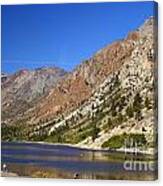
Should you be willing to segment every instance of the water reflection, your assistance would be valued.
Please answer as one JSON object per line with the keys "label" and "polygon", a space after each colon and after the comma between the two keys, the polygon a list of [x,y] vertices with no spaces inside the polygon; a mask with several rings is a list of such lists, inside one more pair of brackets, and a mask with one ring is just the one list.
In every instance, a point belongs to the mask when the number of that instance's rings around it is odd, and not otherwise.
{"label": "water reflection", "polygon": [[[2,143],[2,163],[7,163],[11,171],[16,172],[19,176],[42,177],[67,178],[82,179],[144,179],[150,179],[154,176],[152,172],[139,172],[131,171],[125,172],[123,165],[125,160],[131,158],[131,154],[125,155],[125,153],[104,151],[99,151],[83,149],[76,148],[67,146],[57,145],[38,144],[28,143]],[[151,157],[140,155],[137,158],[142,161],[149,161]]]}

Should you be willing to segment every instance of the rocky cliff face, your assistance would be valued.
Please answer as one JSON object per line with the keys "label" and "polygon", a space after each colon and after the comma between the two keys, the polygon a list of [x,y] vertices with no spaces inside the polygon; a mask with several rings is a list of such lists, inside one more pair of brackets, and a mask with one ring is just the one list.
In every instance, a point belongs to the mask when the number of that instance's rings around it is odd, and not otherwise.
{"label": "rocky cliff face", "polygon": [[39,141],[61,142],[75,144],[83,147],[102,148],[106,147],[111,148],[119,148],[124,146],[124,138],[133,137],[140,145],[151,147],[156,139],[156,123],[155,119],[156,113],[156,78],[156,41],[154,37],[154,30],[155,22],[153,18],[150,18],[137,30],[128,34],[127,38],[123,40],[114,43],[102,49],[91,58],[80,65],[71,73],[64,78],[43,98],[38,101],[35,105],[25,112],[23,120],[19,121],[19,126],[23,123],[31,127],[23,131],[27,139]]}

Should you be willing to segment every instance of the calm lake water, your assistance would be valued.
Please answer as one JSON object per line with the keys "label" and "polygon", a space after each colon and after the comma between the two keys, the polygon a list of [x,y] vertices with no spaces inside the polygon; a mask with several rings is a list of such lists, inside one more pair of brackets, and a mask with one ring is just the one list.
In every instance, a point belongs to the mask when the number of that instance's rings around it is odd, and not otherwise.
{"label": "calm lake water", "polygon": [[[2,157],[2,164],[7,164],[9,168],[8,172],[9,171],[16,173],[20,176],[27,176],[32,177],[36,170],[47,172],[50,170],[50,172],[51,177],[62,178],[73,178],[77,174],[79,178],[98,179],[134,179],[147,180],[154,176],[154,174],[151,170],[145,171],[147,170],[131,170],[127,171],[124,167],[124,162],[128,160],[130,161],[134,161],[135,156],[131,154],[125,155],[125,153],[118,153],[106,151],[97,151],[93,150],[81,149],[73,147],[61,145],[55,145],[32,143],[26,143],[6,142],[2,142],[1,151]],[[136,159],[142,162],[148,162],[151,158],[143,155],[139,155]],[[55,172],[55,175],[51,174],[51,173]],[[38,175],[39,178],[41,175]],[[24,170],[27,169],[27,171]],[[33,171],[28,170],[34,170]]]}

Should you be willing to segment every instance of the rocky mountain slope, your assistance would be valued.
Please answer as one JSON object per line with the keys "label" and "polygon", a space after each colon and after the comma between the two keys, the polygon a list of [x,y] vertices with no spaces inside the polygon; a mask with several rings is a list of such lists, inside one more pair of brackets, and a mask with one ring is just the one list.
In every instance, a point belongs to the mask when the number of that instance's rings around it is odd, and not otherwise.
{"label": "rocky mountain slope", "polygon": [[55,87],[56,83],[64,76],[67,74],[64,70],[57,68],[41,68],[31,71],[25,69],[19,71],[12,75],[8,75],[4,74],[1,75],[2,89],[2,120],[8,120],[8,122],[12,122],[12,118],[13,119],[19,116],[17,115],[23,116],[23,113],[27,110],[42,97],[48,93],[50,89]]}
{"label": "rocky mountain slope", "polygon": [[[157,68],[156,63],[157,59],[156,49],[157,45],[154,33],[155,23],[154,18],[150,18],[137,30],[128,34],[124,40],[118,41],[100,50],[92,57],[79,65],[74,71],[70,73],[60,81],[56,85],[50,92],[31,107],[25,111],[23,116],[16,120],[12,127],[8,127],[5,123],[3,131],[4,139],[9,139],[8,135],[5,135],[5,131],[10,130],[14,139],[20,139],[75,144],[79,146],[93,148],[120,148],[124,146],[126,139],[132,138],[139,147],[152,147],[156,139],[156,120],[157,106],[156,95],[157,79],[156,74]],[[22,130],[17,133],[17,126],[22,127]]]}
{"label": "rocky mountain slope", "polygon": [[57,85],[52,91],[50,91],[48,96],[41,100],[41,102],[36,105],[27,115],[32,118],[31,123],[36,122],[36,124],[39,120],[48,119],[50,120],[60,114],[66,114],[77,108],[82,104],[88,100],[92,93],[110,74],[119,69],[131,54],[134,49],[134,43],[138,36],[136,32],[131,33],[129,37],[123,40],[115,42],[99,51],[92,57],[82,63],[78,67],[59,83]]}

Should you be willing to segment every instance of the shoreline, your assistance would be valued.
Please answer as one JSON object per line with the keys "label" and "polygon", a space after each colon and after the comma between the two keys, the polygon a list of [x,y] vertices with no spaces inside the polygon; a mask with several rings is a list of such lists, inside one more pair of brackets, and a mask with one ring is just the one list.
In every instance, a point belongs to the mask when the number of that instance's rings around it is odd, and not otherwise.
{"label": "shoreline", "polygon": [[123,148],[115,149],[103,148],[99,147],[101,148],[94,148],[87,146],[83,146],[76,144],[60,143],[55,143],[40,141],[7,141],[9,142],[5,141],[1,141],[1,146],[3,142],[6,143],[17,143],[22,144],[20,143],[31,144],[40,144],[44,145],[59,146],[65,146],[73,148],[77,148],[81,150],[85,150],[106,152],[112,152],[129,153],[134,153],[136,152],[137,154],[149,155],[153,155],[157,154],[157,149],[151,148],[147,149],[149,150],[144,150],[138,149],[135,151],[135,150],[133,147],[132,149],[130,148],[127,149]]}
{"label": "shoreline", "polygon": [[76,174],[72,171],[65,171],[54,168],[44,167],[35,166],[31,165],[13,164],[9,164],[9,169],[10,171],[6,173],[1,171],[1,176],[4,177],[13,177],[32,178],[44,178],[67,179],[92,179],[112,180],[110,179],[117,180],[137,180],[144,181],[155,180],[157,177],[152,173],[154,172],[134,172],[136,171],[127,172],[127,175],[125,171],[121,171],[117,173],[113,172],[79,172],[78,177],[76,177]]}
{"label": "shoreline", "polygon": [[1,177],[18,177],[20,176],[16,173],[12,172],[7,172],[1,171],[1,175],[0,173]]}

